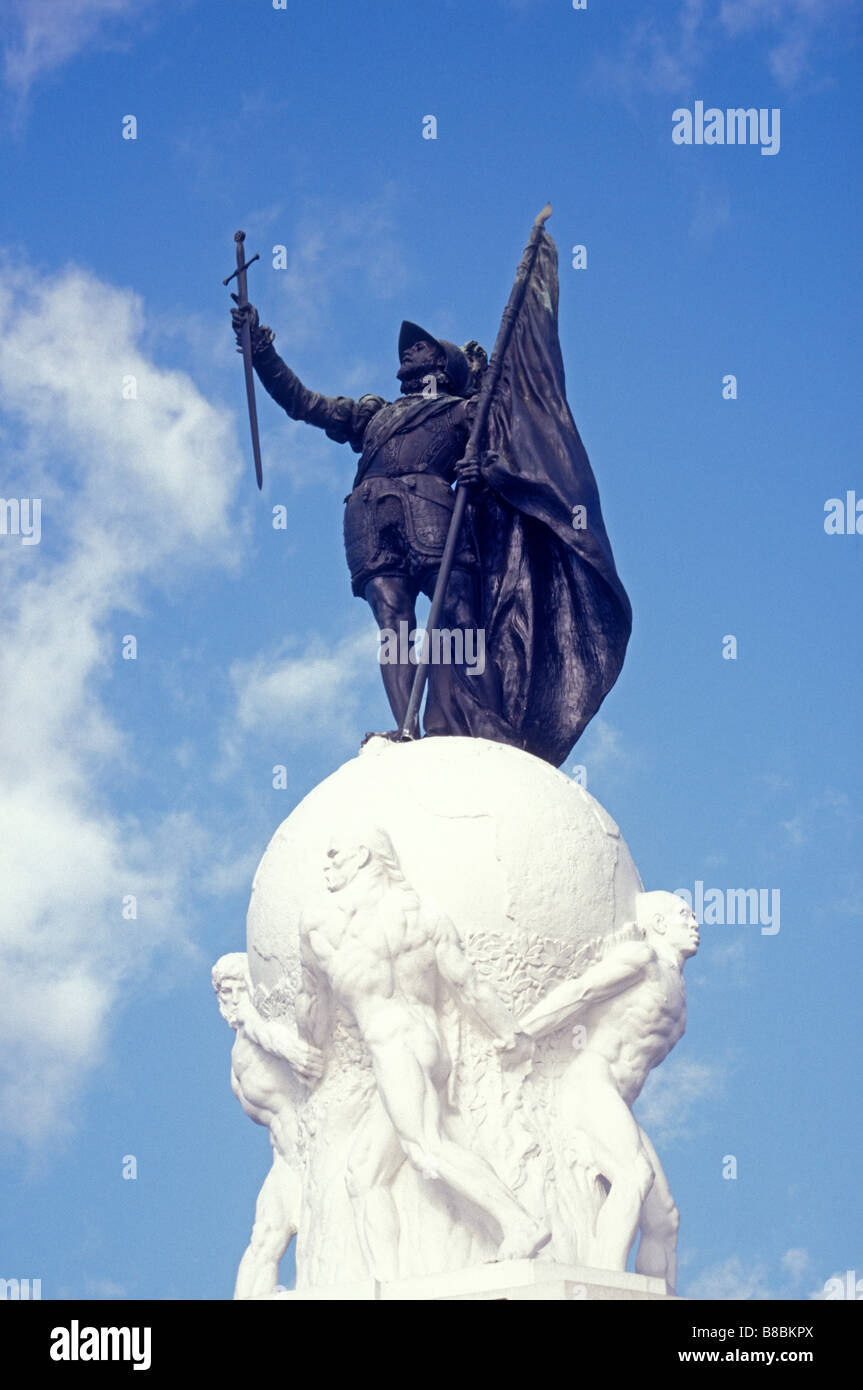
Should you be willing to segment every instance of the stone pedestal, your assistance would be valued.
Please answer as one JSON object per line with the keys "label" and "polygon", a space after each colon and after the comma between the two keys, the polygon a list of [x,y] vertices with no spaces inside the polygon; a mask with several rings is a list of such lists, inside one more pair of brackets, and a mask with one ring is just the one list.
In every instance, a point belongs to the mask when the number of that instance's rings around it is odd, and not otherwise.
{"label": "stone pedestal", "polygon": [[[585,789],[528,752],[484,740],[449,737],[398,745],[378,738],[308,795],[275,833],[255,875],[247,923],[247,951],[221,959],[213,972],[223,1014],[236,1032],[231,1083],[247,1114],[270,1129],[275,1159],[258,1201],[255,1230],[241,1267],[236,1297],[272,1296],[281,1255],[296,1231],[297,1299],[665,1298],[676,1277],[677,1211],[658,1157],[630,1110],[648,1074],[676,1044],[685,1027],[684,963],[698,948],[697,922],[687,905],[670,893],[646,891],[614,819]],[[636,1276],[624,1272],[637,1239]]]}
{"label": "stone pedestal", "polygon": [[668,1292],[663,1280],[626,1272],[605,1271],[533,1260],[516,1260],[477,1266],[448,1274],[378,1283],[372,1280],[322,1288],[279,1292],[272,1296],[279,1300],[302,1301],[469,1301],[680,1301],[677,1296]]}

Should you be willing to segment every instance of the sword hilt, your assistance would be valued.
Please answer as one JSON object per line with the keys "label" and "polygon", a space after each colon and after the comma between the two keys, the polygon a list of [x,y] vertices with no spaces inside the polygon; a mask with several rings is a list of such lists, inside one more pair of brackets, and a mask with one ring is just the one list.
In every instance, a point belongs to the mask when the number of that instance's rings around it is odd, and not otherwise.
{"label": "sword hilt", "polygon": [[245,272],[251,264],[260,259],[260,255],[256,253],[253,257],[235,270],[231,275],[222,281],[223,285],[226,286],[236,277],[242,272]]}
{"label": "sword hilt", "polygon": [[249,266],[260,258],[257,253],[249,260],[244,262],[243,244],[245,240],[245,232],[241,230],[235,233],[236,252],[237,262],[236,268],[229,277],[223,280],[223,285],[227,286],[234,278],[241,277],[241,298],[245,299],[244,289],[242,278]]}

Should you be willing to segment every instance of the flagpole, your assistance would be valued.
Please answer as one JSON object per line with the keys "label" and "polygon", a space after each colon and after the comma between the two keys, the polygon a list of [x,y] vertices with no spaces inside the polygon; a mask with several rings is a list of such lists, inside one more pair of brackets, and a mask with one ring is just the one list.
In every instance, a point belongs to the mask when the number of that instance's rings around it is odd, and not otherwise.
{"label": "flagpole", "polygon": [[[501,374],[505,355],[517,317],[524,299],[537,254],[539,239],[545,223],[552,214],[551,204],[546,204],[535,220],[529,241],[521,260],[501,323],[490,362],[482,381],[476,413],[462,462],[469,465],[478,464],[481,443],[487,424],[493,396]],[[456,498],[427,622],[427,634],[423,655],[427,656],[429,639],[438,625],[461,531],[468,498],[468,487],[459,482],[456,488]],[[408,705],[400,733],[401,739],[413,738],[418,727],[418,713],[428,675],[428,660],[419,660],[414,678]]]}

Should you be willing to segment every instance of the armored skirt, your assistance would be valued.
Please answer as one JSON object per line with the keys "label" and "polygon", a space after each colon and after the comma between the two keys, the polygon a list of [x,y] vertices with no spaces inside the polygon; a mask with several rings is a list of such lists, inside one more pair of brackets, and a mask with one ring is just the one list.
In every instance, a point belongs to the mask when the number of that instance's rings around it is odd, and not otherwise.
{"label": "armored skirt", "polygon": [[[444,478],[432,473],[416,473],[395,477],[367,476],[346,499],[344,518],[344,541],[354,596],[363,597],[370,579],[385,575],[403,578],[415,596],[420,592],[431,595],[443,552],[454,505],[454,493]],[[454,563],[458,567],[470,570],[477,569],[476,551],[468,509]]]}

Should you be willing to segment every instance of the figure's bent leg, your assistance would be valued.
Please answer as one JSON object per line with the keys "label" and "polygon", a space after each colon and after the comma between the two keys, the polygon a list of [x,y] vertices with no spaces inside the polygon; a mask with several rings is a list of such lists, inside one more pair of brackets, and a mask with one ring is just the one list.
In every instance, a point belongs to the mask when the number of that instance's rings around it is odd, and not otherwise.
{"label": "figure's bent leg", "polygon": [[235,1299],[265,1297],[275,1292],[278,1282],[279,1264],[297,1230],[301,1195],[300,1177],[276,1154],[271,1168],[263,1184],[256,1203],[255,1219],[249,1245],[240,1262],[234,1294]]}
{"label": "figure's bent leg", "polygon": [[624,1271],[640,1220],[644,1203],[653,1184],[654,1178],[652,1167],[642,1152],[639,1150],[630,1154],[621,1162],[616,1158],[603,1166],[602,1172],[612,1185],[597,1218],[590,1263],[600,1269]]}
{"label": "figure's bent leg", "polygon": [[597,1170],[611,1185],[597,1216],[593,1234],[585,1253],[585,1262],[598,1269],[623,1271],[638,1228],[643,1204],[654,1182],[654,1170],[641,1144],[640,1129],[609,1073],[606,1059],[585,1051],[574,1066],[578,1074],[572,1079],[567,1099],[567,1106],[588,1138]]}
{"label": "figure's bent leg", "polygon": [[648,1137],[641,1128],[641,1142],[654,1171],[654,1183],[644,1200],[640,1222],[641,1236],[636,1259],[636,1272],[664,1279],[669,1290],[674,1291],[676,1279],[677,1241],[679,1226],[679,1213],[671,1193],[664,1170]]}
{"label": "figure's bent leg", "polygon": [[499,1258],[529,1258],[550,1239],[550,1230],[527,1213],[488,1163],[483,1158],[449,1139],[444,1133],[443,1102],[444,1081],[438,1086],[433,1078],[440,1045],[429,1030],[422,1042],[424,1056],[422,1062],[411,1045],[413,1039],[402,1037],[398,1047],[372,1051],[379,1091],[405,1154],[417,1170],[426,1178],[441,1180],[452,1190],[492,1217],[501,1229],[502,1241]]}
{"label": "figure's bent leg", "polygon": [[[391,647],[398,659],[394,661],[381,660],[381,672],[386,693],[398,729],[402,726],[407,709],[416,666],[409,662],[408,655],[401,640],[401,623],[406,622],[408,634],[416,628],[415,598],[416,591],[411,583],[403,577],[394,575],[380,575],[369,580],[364,592],[381,632],[388,631],[395,635]],[[382,646],[381,657],[387,653]]]}
{"label": "figure's bent leg", "polygon": [[345,1174],[346,1187],[354,1210],[357,1237],[371,1277],[381,1281],[399,1278],[399,1222],[397,1210],[391,1191],[391,1186],[405,1159],[398,1137],[378,1097],[374,1097],[369,1110],[361,1123],[350,1151]]}

